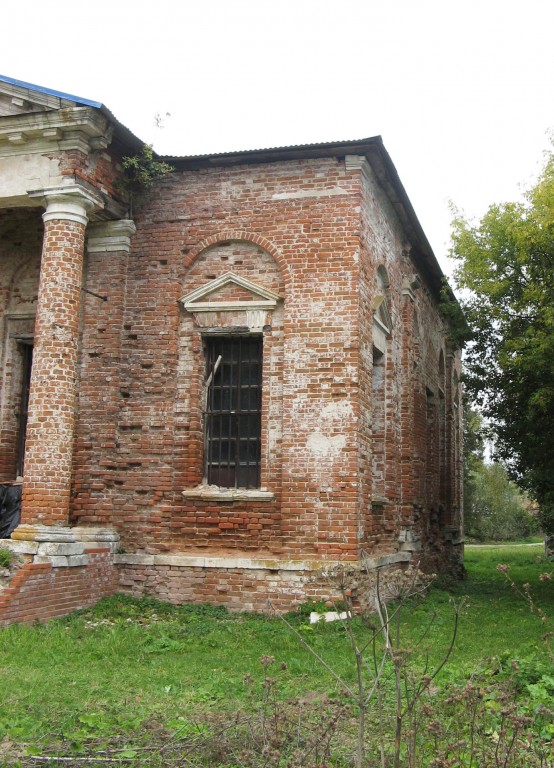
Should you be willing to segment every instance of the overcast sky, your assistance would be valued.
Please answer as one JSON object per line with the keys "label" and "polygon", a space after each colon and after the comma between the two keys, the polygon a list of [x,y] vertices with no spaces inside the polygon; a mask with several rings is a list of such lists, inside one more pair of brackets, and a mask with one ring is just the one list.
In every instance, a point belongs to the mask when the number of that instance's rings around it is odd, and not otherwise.
{"label": "overcast sky", "polygon": [[[184,155],[382,136],[434,251],[445,269],[451,219],[449,200],[471,216],[481,216],[490,203],[515,199],[537,173],[554,127],[554,2],[550,0],[246,0],[98,0],[94,2],[29,0],[5,6],[0,61],[0,74],[100,101],[124,124],[162,154]],[[155,127],[155,115],[164,116],[162,129]]]}

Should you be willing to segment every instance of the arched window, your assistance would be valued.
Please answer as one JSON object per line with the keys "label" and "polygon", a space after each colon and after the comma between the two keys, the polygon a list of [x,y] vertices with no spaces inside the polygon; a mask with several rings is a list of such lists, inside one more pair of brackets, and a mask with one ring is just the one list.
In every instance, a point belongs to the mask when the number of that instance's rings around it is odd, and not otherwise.
{"label": "arched window", "polygon": [[[189,269],[181,302],[185,310],[181,320],[180,341],[180,369],[190,377],[183,384],[179,407],[187,424],[195,423],[183,452],[186,456],[193,487],[200,484],[223,488],[260,489],[276,476],[277,468],[270,467],[267,458],[275,453],[274,428],[270,435],[269,422],[274,423],[279,383],[272,373],[276,370],[283,318],[282,301],[282,280],[278,266],[272,256],[254,243],[230,240],[213,244],[200,254]],[[190,380],[194,383],[195,398],[191,394]]]}
{"label": "arched window", "polygon": [[447,459],[446,450],[447,452],[446,439],[446,389],[445,366],[444,354],[442,349],[439,356],[439,380],[438,384],[439,404],[439,466],[440,488],[440,502],[444,505],[446,502],[446,479]]}
{"label": "arched window", "polygon": [[373,304],[373,336],[372,401],[372,495],[374,500],[386,496],[386,439],[387,435],[386,412],[387,388],[387,352],[392,328],[392,324],[389,306],[389,281],[385,268],[381,266],[377,272],[377,290]]}

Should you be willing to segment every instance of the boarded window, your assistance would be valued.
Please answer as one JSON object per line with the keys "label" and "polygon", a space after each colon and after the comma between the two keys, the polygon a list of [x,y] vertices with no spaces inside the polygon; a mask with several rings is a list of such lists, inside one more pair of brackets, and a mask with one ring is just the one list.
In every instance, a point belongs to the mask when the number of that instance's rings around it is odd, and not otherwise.
{"label": "boarded window", "polygon": [[205,338],[205,345],[207,365],[205,427],[206,478],[208,483],[222,487],[255,488],[260,486],[261,434],[262,340],[262,336],[219,336]]}

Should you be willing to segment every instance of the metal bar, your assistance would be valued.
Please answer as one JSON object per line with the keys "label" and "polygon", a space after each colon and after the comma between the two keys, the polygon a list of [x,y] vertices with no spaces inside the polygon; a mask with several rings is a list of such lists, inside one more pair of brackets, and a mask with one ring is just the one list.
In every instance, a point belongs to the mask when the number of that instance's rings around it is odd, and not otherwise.
{"label": "metal bar", "polygon": [[108,301],[108,297],[106,296],[100,295],[90,290],[83,287],[81,287],[81,291],[86,293],[92,296],[102,300],[106,302]]}

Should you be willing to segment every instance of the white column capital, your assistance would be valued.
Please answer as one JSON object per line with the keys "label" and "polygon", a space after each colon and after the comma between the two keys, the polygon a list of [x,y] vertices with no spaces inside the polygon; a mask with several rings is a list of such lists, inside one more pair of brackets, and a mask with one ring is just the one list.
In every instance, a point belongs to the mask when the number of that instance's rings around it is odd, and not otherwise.
{"label": "white column capital", "polygon": [[131,239],[136,230],[134,222],[129,219],[122,219],[112,221],[96,222],[89,226],[86,251],[90,253],[107,252],[130,251]]}
{"label": "white column capital", "polygon": [[86,226],[88,222],[88,213],[103,208],[104,204],[99,194],[74,183],[67,183],[57,187],[29,192],[29,197],[40,199],[46,208],[43,218],[44,223],[56,219],[78,222]]}

